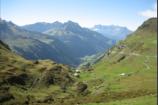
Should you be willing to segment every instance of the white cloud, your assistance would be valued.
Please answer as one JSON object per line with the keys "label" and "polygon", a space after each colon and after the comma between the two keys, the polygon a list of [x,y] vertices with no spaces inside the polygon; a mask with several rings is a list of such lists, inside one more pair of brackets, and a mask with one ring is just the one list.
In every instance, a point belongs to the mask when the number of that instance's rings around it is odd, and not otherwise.
{"label": "white cloud", "polygon": [[143,11],[139,13],[140,15],[148,18],[155,17],[157,17],[157,3],[155,3],[153,7],[151,8],[153,9],[150,9]]}

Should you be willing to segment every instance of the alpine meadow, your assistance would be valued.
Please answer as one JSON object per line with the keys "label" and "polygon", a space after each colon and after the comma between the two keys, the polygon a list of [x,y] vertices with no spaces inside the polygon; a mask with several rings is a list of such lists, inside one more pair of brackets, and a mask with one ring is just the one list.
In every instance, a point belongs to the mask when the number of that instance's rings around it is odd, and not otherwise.
{"label": "alpine meadow", "polygon": [[157,105],[157,0],[116,0],[71,0],[0,0],[0,105]]}

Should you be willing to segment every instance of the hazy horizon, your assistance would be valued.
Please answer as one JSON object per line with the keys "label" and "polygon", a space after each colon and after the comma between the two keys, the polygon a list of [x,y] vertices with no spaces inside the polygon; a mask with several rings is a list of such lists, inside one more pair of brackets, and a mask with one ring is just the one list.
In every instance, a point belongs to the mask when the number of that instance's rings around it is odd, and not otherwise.
{"label": "hazy horizon", "polygon": [[126,27],[130,29],[130,30],[134,30],[146,20],[151,17],[157,17],[157,1],[155,0],[147,0],[141,1],[135,0],[129,1],[131,0],[117,0],[119,1],[113,0],[107,1],[103,0],[97,1],[99,0],[77,0],[79,1],[69,0],[66,1],[62,0],[32,0],[34,1],[28,0],[1,0],[1,18],[8,21],[11,21],[16,24],[20,26],[28,24],[32,24],[38,22],[45,22],[52,23],[56,21],[63,22],[61,23],[66,22],[70,20],[74,22],[76,22],[83,27],[87,27],[89,28],[99,24],[104,25],[114,25]]}

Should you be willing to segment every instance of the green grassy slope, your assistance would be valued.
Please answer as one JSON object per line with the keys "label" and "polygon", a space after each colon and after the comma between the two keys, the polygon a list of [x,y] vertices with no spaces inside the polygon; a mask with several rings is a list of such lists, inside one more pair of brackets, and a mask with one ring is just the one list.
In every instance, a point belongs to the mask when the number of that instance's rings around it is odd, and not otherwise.
{"label": "green grassy slope", "polygon": [[[157,27],[157,18],[153,18],[146,21],[139,27],[137,31],[132,34],[124,41],[119,42],[119,43],[110,50],[108,54],[107,54],[98,62],[93,67],[93,71],[89,72],[88,71],[84,72],[81,73],[80,77],[80,81],[85,81],[89,85],[89,89],[92,93],[93,95],[97,97],[97,95],[102,94],[102,98],[104,99],[105,92],[111,92],[108,94],[114,94],[114,97],[117,92],[124,94],[126,94],[121,98],[131,98],[127,96],[129,96],[135,93],[135,97],[143,96],[145,95],[149,95],[147,99],[148,99],[153,102],[147,105],[156,105],[153,103],[156,103],[156,98],[152,98],[152,95],[150,98],[150,94],[156,94],[157,84],[156,86],[157,79],[156,81],[157,75]],[[120,105],[125,105],[122,103],[126,103],[126,101],[121,103],[120,101],[116,101],[105,105],[113,105],[113,104]],[[143,105],[143,102],[144,98],[140,98],[142,102],[134,103],[131,105]],[[131,103],[137,100],[137,98],[135,99],[129,99],[129,103]],[[103,105],[105,104],[95,104],[96,101],[94,101],[94,104],[86,104],[89,105]],[[111,100],[118,100],[113,97],[112,97]],[[106,101],[100,99],[99,102]],[[131,94],[127,94],[130,93],[131,91]],[[145,92],[140,92],[143,91]]]}
{"label": "green grassy slope", "polygon": [[25,59],[20,56],[17,55],[10,50],[7,45],[5,45],[1,40],[0,42],[0,105],[24,105],[30,103],[29,105],[35,103],[40,102],[38,103],[43,103],[43,101],[51,100],[56,99],[52,95],[56,95],[57,92],[60,97],[60,93],[62,94],[73,82],[74,81],[69,70],[68,66],[62,64],[58,64],[52,61],[48,60],[30,61]]}
{"label": "green grassy slope", "polygon": [[155,100],[156,100],[156,96],[142,96],[144,97],[139,97],[130,99],[126,99],[119,101],[121,100],[107,103],[94,103],[84,104],[87,105],[156,105],[157,104]]}
{"label": "green grassy slope", "polygon": [[93,65],[89,71],[82,71],[79,73],[79,77],[75,77],[71,74],[75,73],[69,69],[66,65],[58,64],[52,61],[46,60],[42,61],[40,60],[35,62],[26,60],[15,54],[11,52],[7,46],[0,41],[0,104],[5,105],[70,105],[156,105],[157,91],[156,82],[157,74],[156,76],[157,62],[157,35],[156,37],[157,30],[157,26],[156,21],[158,19],[152,18],[143,23],[138,29],[137,31],[132,34],[125,40],[120,42],[115,46],[106,54],[94,65]]}

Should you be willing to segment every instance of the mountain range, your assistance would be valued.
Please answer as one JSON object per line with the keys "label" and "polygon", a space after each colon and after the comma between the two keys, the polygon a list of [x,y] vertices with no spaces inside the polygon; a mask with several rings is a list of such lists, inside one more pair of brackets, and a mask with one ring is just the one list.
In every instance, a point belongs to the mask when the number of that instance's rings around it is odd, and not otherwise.
{"label": "mountain range", "polygon": [[30,28],[33,29],[37,29],[43,32],[38,32],[35,30],[30,30],[23,27],[20,27],[11,22],[6,22],[5,20],[1,20],[0,23],[0,29],[1,33],[0,38],[3,41],[8,44],[11,49],[18,54],[19,54],[28,59],[34,60],[41,59],[51,59],[59,63],[69,64],[67,65],[75,66],[81,63],[81,58],[85,56],[95,54],[97,53],[106,51],[106,49],[110,48],[114,43],[109,39],[98,33],[94,31],[88,30],[90,29],[80,27],[78,24],[71,21],[69,21],[63,24],[56,22],[52,24],[46,23],[37,23]]}
{"label": "mountain range", "polygon": [[[13,24],[3,21],[0,26],[1,31],[1,37],[4,41],[0,40],[0,104],[3,105],[69,105],[73,105],[77,104],[84,105],[146,105],[156,105],[157,95],[157,56],[157,18],[150,18],[143,23],[137,30],[128,36],[125,40],[121,41],[105,52],[93,65],[86,68],[74,70],[69,66],[63,64],[59,64],[54,61],[50,60],[37,60],[33,61],[24,59],[19,55],[12,52],[12,48],[4,42],[9,43],[9,38],[15,40],[19,37],[23,39],[36,40],[35,36],[44,35],[39,33],[33,34],[29,31],[25,31],[28,36],[26,37],[20,35],[25,35],[24,30]],[[30,34],[35,37],[29,36]],[[15,32],[18,34],[13,34]]]}
{"label": "mountain range", "polygon": [[67,48],[63,43],[51,36],[45,35],[41,33],[33,32],[25,30],[19,27],[11,22],[7,22],[3,20],[0,23],[0,29],[1,35],[0,33],[0,38],[3,42],[7,43],[12,50],[13,51],[22,56],[28,59],[36,60],[37,59],[53,59],[57,62],[63,63],[70,64],[76,63],[75,60],[71,59],[68,54],[69,54],[68,50],[65,51],[64,49],[68,49]]}
{"label": "mountain range", "polygon": [[95,25],[92,29],[91,27],[92,30],[97,32],[100,33],[106,37],[111,39],[117,42],[121,40],[124,40],[131,32],[132,34],[132,31],[125,27],[113,25]]}

